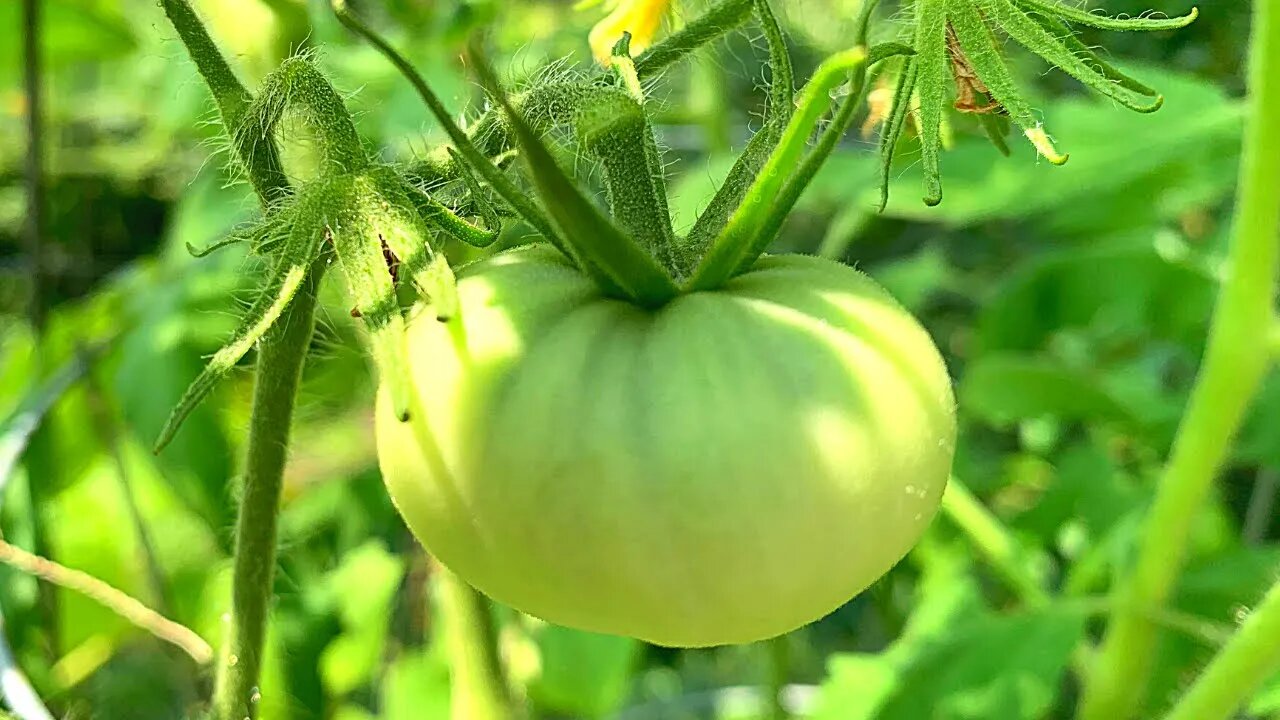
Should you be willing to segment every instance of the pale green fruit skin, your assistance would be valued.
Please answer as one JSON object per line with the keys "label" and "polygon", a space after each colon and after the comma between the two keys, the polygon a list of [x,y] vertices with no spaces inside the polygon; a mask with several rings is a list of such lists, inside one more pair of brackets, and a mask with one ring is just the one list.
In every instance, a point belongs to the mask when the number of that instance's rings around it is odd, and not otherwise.
{"label": "pale green fruit skin", "polygon": [[461,322],[440,323],[426,310],[411,323],[410,338],[417,402],[409,423],[396,422],[383,391],[376,420],[380,464],[390,494],[415,535],[449,568],[484,593],[529,614],[563,625],[684,647],[745,643],[781,634],[828,614],[882,576],[916,543],[939,506],[951,465],[955,436],[954,399],[944,363],[926,332],[874,282],[851,268],[808,256],[766,257],[718,291],[685,295],[654,313],[602,297],[594,284],[550,249],[508,251],[460,273]]}

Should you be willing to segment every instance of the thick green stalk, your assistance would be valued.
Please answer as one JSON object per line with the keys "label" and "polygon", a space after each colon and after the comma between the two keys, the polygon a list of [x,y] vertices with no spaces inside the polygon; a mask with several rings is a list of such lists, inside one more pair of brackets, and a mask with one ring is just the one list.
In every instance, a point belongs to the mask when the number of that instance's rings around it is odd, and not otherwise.
{"label": "thick green stalk", "polygon": [[1214,658],[1202,674],[1178,702],[1165,720],[1229,720],[1236,712],[1265,681],[1280,669],[1280,582],[1277,582],[1255,610],[1250,614],[1230,641]]}
{"label": "thick green stalk", "polygon": [[253,406],[245,472],[236,531],[230,632],[220,658],[214,704],[217,720],[239,720],[256,716],[253,697],[258,686],[267,620],[273,592],[279,503],[294,406],[303,364],[313,333],[317,291],[324,269],[325,259],[316,262],[288,310],[261,342],[256,369]]}
{"label": "thick green stalk", "polygon": [[1123,601],[1108,630],[1097,665],[1088,679],[1078,716],[1082,720],[1126,720],[1134,716],[1144,698],[1155,654],[1156,628],[1137,608],[1159,608],[1165,605],[1184,561],[1192,522],[1198,515],[1213,480],[1228,455],[1233,436],[1272,362],[1272,343],[1264,329],[1273,326],[1277,268],[1280,263],[1280,154],[1275,151],[1273,134],[1280,111],[1280,10],[1272,0],[1256,0],[1251,67],[1251,102],[1228,274],[1220,291],[1203,364],[1141,539],[1136,566],[1116,589]]}
{"label": "thick green stalk", "polygon": [[[239,720],[256,716],[254,696],[258,686],[264,635],[273,587],[278,507],[293,412],[301,371],[314,329],[316,291],[322,278],[324,263],[320,260],[313,267],[295,298],[261,342],[255,372],[255,388],[246,466],[236,532],[231,625],[227,643],[221,652],[213,705],[217,720]],[[221,111],[228,136],[235,138],[252,98],[237,79],[186,0],[163,0],[163,6],[212,92]],[[252,157],[239,157],[264,207],[270,207],[273,201],[288,194],[288,182],[280,168],[278,156],[271,138],[265,138]]]}
{"label": "thick green stalk", "polygon": [[453,720],[511,720],[512,711],[497,650],[497,640],[487,598],[442,566],[438,566],[442,606],[444,611],[446,640],[449,653],[451,677],[451,716]]}

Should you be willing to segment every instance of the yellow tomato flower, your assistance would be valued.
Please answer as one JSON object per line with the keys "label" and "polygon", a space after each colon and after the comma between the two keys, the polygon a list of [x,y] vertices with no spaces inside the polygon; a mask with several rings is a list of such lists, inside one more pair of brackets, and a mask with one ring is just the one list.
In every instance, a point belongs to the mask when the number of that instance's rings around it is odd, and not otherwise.
{"label": "yellow tomato flower", "polygon": [[631,34],[631,50],[634,56],[650,46],[672,4],[672,0],[616,0],[608,16],[595,25],[588,38],[596,60],[606,66],[610,65],[613,47],[626,31]]}

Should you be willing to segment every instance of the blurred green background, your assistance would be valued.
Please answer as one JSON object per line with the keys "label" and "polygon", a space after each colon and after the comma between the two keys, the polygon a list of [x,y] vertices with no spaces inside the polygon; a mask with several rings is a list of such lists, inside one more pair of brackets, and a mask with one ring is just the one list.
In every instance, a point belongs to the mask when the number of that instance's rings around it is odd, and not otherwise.
{"label": "blurred green background", "polygon": [[[767,688],[781,686],[790,712],[819,720],[1026,719],[1069,717],[1079,686],[1069,671],[1078,641],[1096,631],[1115,568],[1126,561],[1197,366],[1223,258],[1239,148],[1248,1],[1213,0],[1192,27],[1174,34],[1085,35],[1167,96],[1166,107],[1150,117],[1127,113],[1014,50],[1015,64],[1070,164],[1053,168],[1020,144],[1002,159],[968,116],[953,115],[954,145],[942,160],[947,197],[938,209],[923,206],[914,144],[901,153],[888,212],[876,215],[876,138],[851,135],[788,223],[779,249],[840,257],[881,281],[925,323],[946,355],[959,392],[961,433],[956,471],[1011,540],[1009,561],[1055,593],[1040,603],[977,553],[963,509],[949,508],[900,567],[837,612],[773,645],[679,652],[551,626],[500,608],[502,650],[516,691],[534,718],[763,718]],[[44,0],[46,213],[37,276],[23,235],[25,130],[19,2],[0,2],[0,420],[1,529],[7,541],[107,581],[218,644],[228,592],[236,468],[247,421],[251,359],[195,413],[166,453],[152,457],[149,446],[186,385],[230,333],[263,268],[238,245],[197,261],[185,249],[215,243],[258,211],[246,185],[230,183],[211,98],[153,0]],[[395,513],[380,483],[372,439],[372,381],[345,293],[329,282],[302,392],[285,492],[278,585],[259,715],[265,719],[424,720],[449,717],[450,680],[430,562]],[[85,597],[0,566],[2,624],[17,663],[59,718],[182,718],[209,692],[211,672]],[[1158,677],[1145,706],[1154,717],[1194,675],[1280,568],[1280,383],[1273,379],[1254,408],[1230,466],[1195,529],[1192,563],[1162,624]],[[321,2],[310,0],[206,0],[195,4],[251,87],[294,50],[312,49],[355,111],[364,138],[390,160],[412,160],[443,138],[411,90],[381,57],[343,32]],[[527,77],[555,59],[590,62],[585,36],[601,12],[534,0],[366,0],[359,5],[462,111],[480,96],[457,60],[459,44],[478,26],[491,26],[507,72]],[[758,33],[746,29],[659,82],[675,215],[687,227],[758,120],[766,73]],[[802,77],[822,56],[847,44],[859,0],[789,0],[780,6]],[[53,402],[11,475],[3,461],[22,436],[18,413]],[[1251,703],[1249,718],[1280,718],[1279,677]],[[892,38],[896,5],[887,2],[874,34]],[[1152,0],[1110,0],[1110,12],[1137,14]],[[1183,14],[1192,0],[1167,0],[1158,10]]]}

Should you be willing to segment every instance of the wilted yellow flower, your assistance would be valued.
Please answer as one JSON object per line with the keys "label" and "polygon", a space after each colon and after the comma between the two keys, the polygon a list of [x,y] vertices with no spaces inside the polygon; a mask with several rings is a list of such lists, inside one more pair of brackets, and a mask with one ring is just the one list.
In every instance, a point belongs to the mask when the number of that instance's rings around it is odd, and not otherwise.
{"label": "wilted yellow flower", "polygon": [[633,54],[638,54],[651,45],[662,23],[672,6],[672,0],[614,0],[610,14],[594,26],[588,38],[596,60],[605,66],[610,65],[613,47],[626,31],[631,34],[631,50]]}

